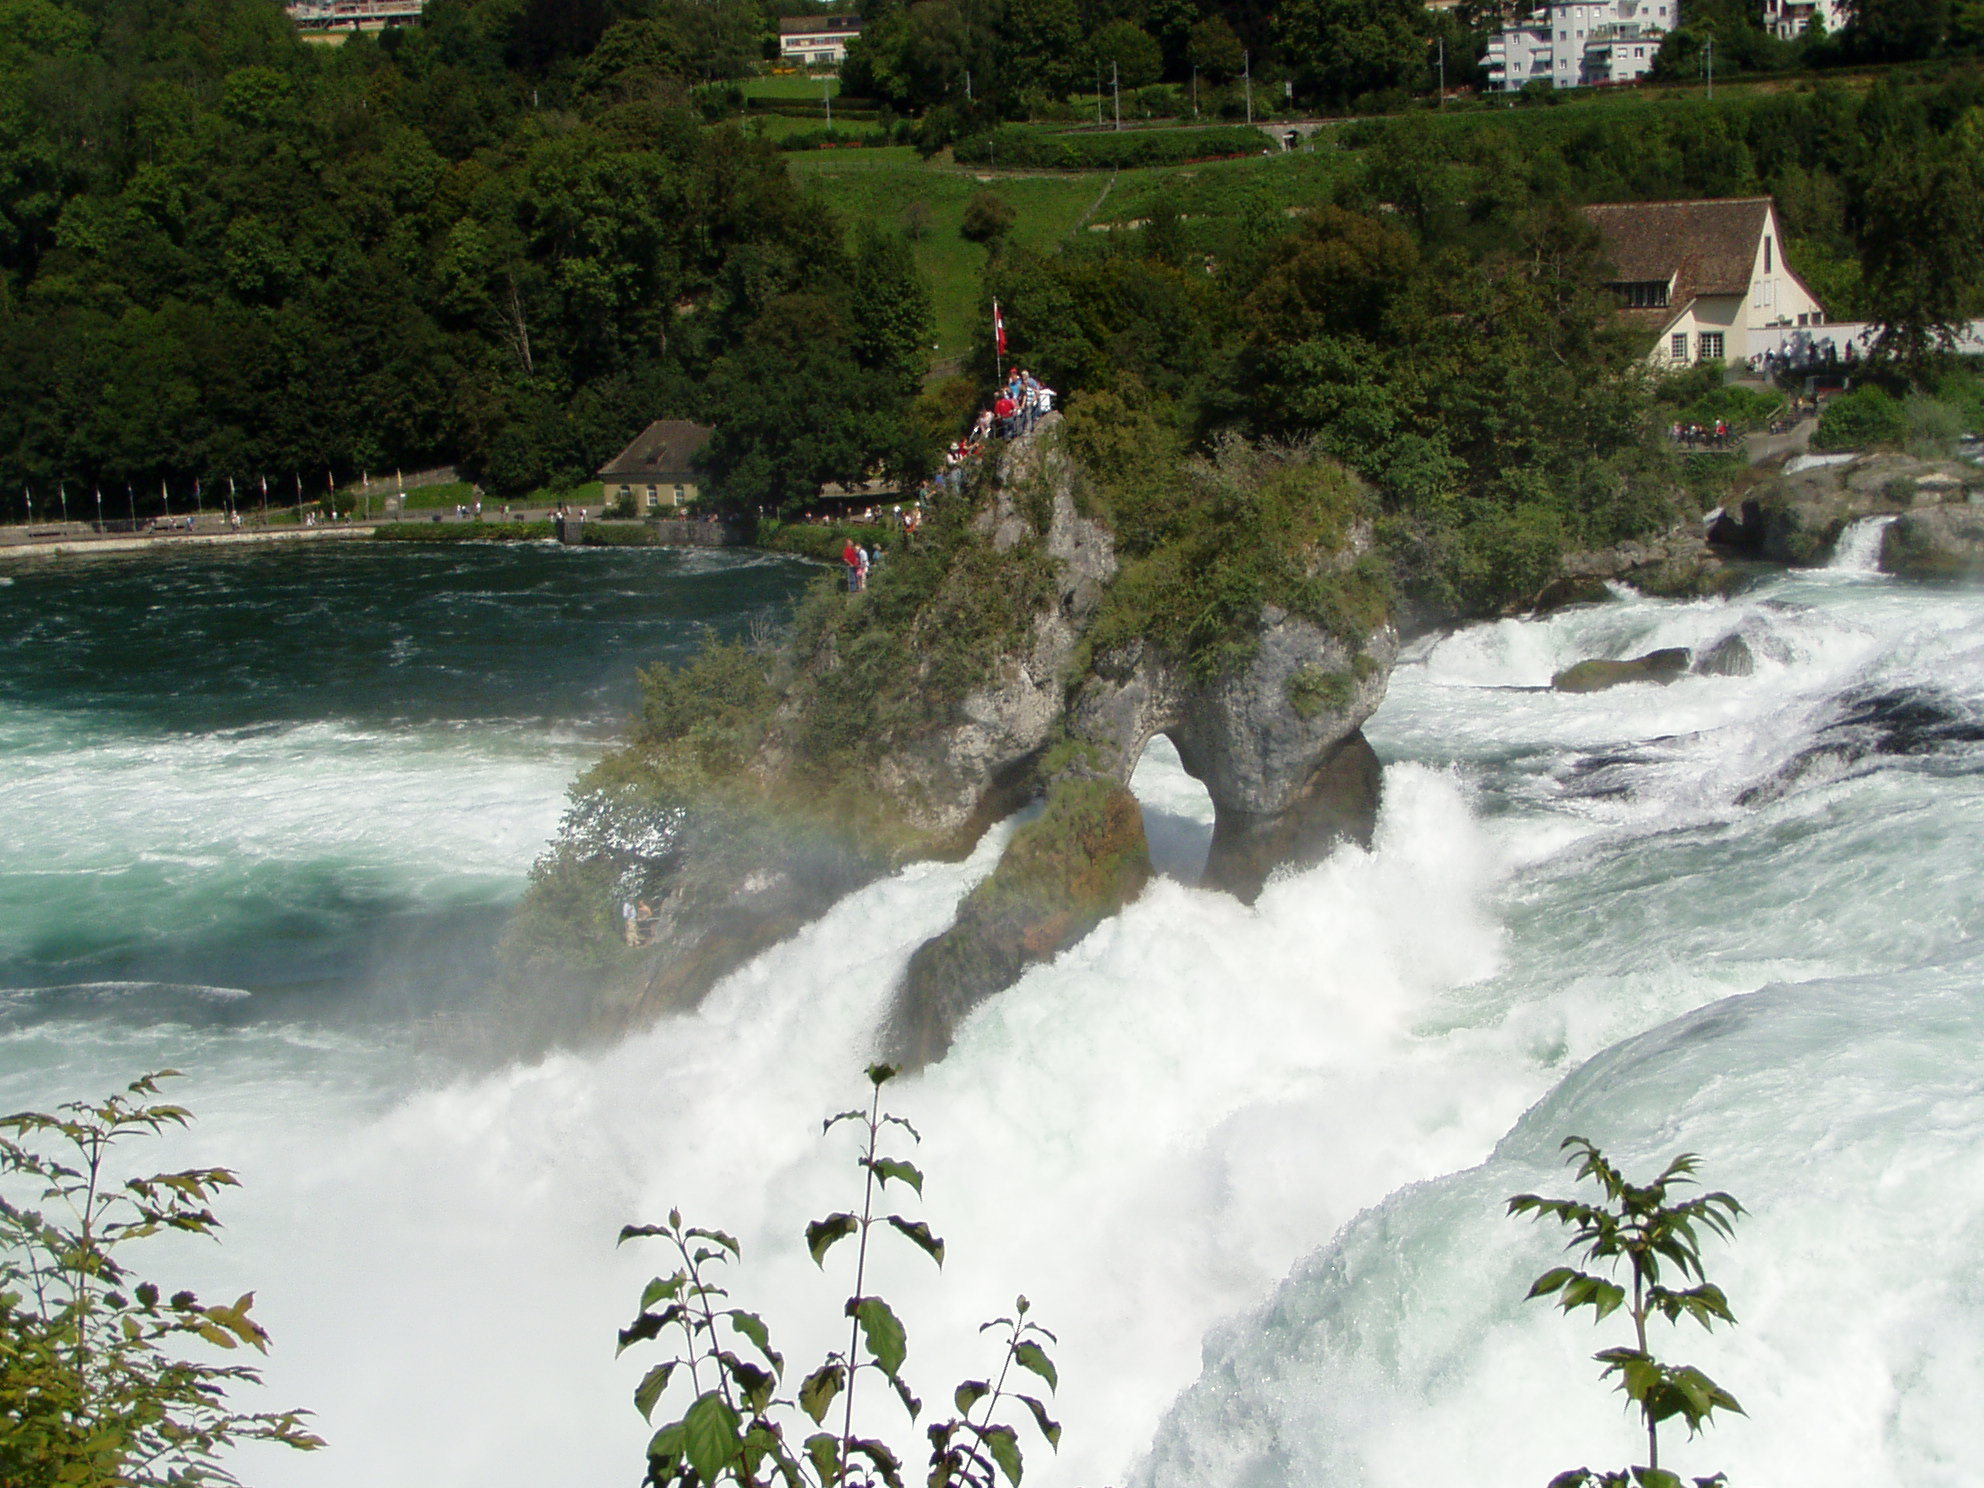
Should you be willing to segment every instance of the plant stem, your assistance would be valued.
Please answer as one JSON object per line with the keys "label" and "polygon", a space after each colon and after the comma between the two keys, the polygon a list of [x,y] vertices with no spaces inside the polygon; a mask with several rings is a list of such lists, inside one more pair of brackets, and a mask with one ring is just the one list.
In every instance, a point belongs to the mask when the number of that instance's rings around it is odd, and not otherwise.
{"label": "plant stem", "polygon": [[[856,1281],[854,1297],[857,1308],[864,1294],[866,1249],[872,1211],[872,1199],[875,1180],[874,1165],[879,1119],[880,1084],[876,1083],[872,1092],[864,1164],[865,1173],[864,1194],[860,1226]],[[837,1482],[845,1483],[849,1464],[860,1323],[858,1312],[850,1321],[850,1341],[847,1357],[847,1376],[844,1409],[844,1422]]]}
{"label": "plant stem", "polygon": [[[1646,1307],[1643,1297],[1644,1279],[1639,1255],[1634,1255],[1634,1285],[1633,1315],[1640,1354],[1644,1357],[1648,1352],[1645,1321]],[[1648,1469],[1658,1469],[1658,1451],[1657,1426],[1648,1403],[1643,1402],[1642,1406],[1648,1437]]]}

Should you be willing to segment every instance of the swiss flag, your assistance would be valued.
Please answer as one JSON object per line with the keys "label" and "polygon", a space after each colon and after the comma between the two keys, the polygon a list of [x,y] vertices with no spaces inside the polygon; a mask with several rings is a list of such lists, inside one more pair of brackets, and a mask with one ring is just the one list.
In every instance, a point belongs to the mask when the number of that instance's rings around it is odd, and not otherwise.
{"label": "swiss flag", "polygon": [[1007,338],[1002,316],[998,303],[995,298],[993,306],[995,337],[999,357],[1003,360],[1007,351]]}

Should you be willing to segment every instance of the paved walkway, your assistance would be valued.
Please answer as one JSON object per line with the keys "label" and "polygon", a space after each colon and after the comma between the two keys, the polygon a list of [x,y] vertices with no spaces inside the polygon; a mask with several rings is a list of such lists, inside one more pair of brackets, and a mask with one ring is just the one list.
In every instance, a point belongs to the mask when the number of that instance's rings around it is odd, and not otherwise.
{"label": "paved walkway", "polygon": [[1744,445],[1749,463],[1757,465],[1780,455],[1802,453],[1808,448],[1819,419],[1814,415],[1801,420],[1787,432],[1777,435],[1754,433],[1745,436]]}

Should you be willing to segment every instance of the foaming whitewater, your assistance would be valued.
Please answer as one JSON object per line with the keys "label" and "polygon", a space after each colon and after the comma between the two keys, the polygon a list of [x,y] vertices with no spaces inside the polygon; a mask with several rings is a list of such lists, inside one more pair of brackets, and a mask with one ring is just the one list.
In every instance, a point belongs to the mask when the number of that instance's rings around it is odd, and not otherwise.
{"label": "foaming whitewater", "polygon": [[[1557,1182],[1555,1140],[1576,1129],[1639,1163],[1693,1146],[1756,1213],[1718,1260],[1745,1324],[1690,1350],[1749,1406],[1696,1461],[1752,1481],[1957,1482],[1950,1436],[1984,1378],[1971,1262],[1978,1233],[1979,908],[1971,871],[1984,814],[1984,610],[1973,593],[1912,588],[1854,568],[1789,575],[1733,601],[1616,601],[1419,643],[1369,732],[1388,763],[1376,841],[1271,884],[1253,908],[1191,887],[1210,829],[1204,796],[1157,744],[1136,777],[1160,876],[1126,912],[977,1012],[944,1063],[890,1090],[926,1136],[927,1216],[951,1246],[942,1277],[911,1251],[875,1278],[911,1327],[911,1371],[926,1399],[983,1366],[974,1328],[1024,1291],[1061,1338],[1063,1450],[1031,1455],[1029,1483],[1173,1485],[1542,1481],[1565,1466],[1626,1461],[1631,1435],[1590,1373],[1591,1333],[1518,1300],[1553,1252],[1548,1237],[1499,1218],[1506,1194]],[[819,1276],[798,1240],[805,1220],[850,1203],[859,1174],[817,1123],[852,1102],[895,976],[996,858],[1010,823],[958,865],[919,865],[868,888],[722,983],[703,1006],[603,1051],[449,1079],[392,1032],[307,1021],[23,1026],[5,1037],[0,1100],[51,1100],[150,1062],[186,1066],[201,1126],[175,1149],[244,1171],[228,1246],[185,1254],[195,1278],[254,1285],[276,1339],[268,1399],[317,1408],[330,1452],[244,1462],[260,1484],[519,1484],[634,1480],[644,1434],[611,1339],[660,1257],[611,1246],[617,1227],[675,1206],[744,1240],[739,1296],[766,1313],[795,1363],[839,1344],[845,1275]],[[1546,689],[1564,664],[1741,636],[1753,670],[1573,697]],[[1862,1311],[1838,1325],[1812,1303],[1858,1289]],[[912,1436],[877,1400],[873,1425]]]}

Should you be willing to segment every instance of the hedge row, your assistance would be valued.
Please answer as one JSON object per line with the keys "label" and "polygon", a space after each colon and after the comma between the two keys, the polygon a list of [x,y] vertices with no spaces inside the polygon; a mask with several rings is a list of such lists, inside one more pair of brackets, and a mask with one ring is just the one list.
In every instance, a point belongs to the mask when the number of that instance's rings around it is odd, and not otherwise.
{"label": "hedge row", "polygon": [[389,522],[373,528],[374,540],[434,543],[477,541],[514,542],[551,540],[556,534],[550,521],[514,522],[447,522]]}
{"label": "hedge row", "polygon": [[1048,134],[1009,125],[959,142],[954,149],[955,160],[969,165],[990,164],[1041,169],[1090,170],[1170,166],[1207,158],[1257,154],[1269,147],[1267,138],[1258,128],[1237,126],[1076,134]]}

